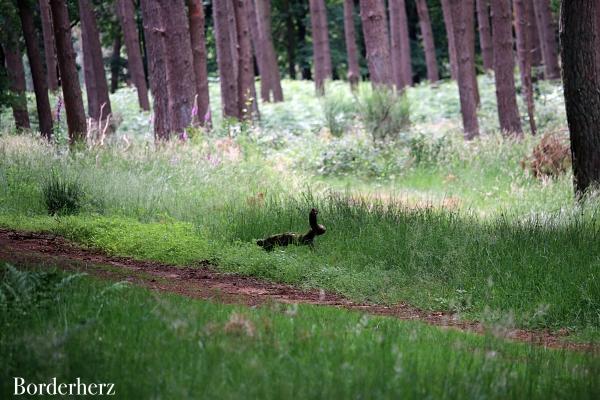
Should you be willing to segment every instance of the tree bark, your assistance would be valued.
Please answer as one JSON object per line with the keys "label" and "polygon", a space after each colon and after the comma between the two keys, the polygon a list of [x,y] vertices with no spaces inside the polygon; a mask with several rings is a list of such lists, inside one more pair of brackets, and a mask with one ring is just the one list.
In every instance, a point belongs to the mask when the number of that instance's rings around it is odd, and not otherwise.
{"label": "tree bark", "polygon": [[512,135],[519,137],[523,135],[519,112],[517,103],[514,76],[514,70],[515,66],[513,48],[514,42],[512,28],[512,19],[511,4],[510,0],[493,0],[491,4],[492,14],[493,39],[494,49],[494,70],[496,91],[497,105],[500,127],[503,134],[507,136]]}
{"label": "tree bark", "polygon": [[288,72],[290,79],[296,79],[296,50],[297,46],[296,41],[296,37],[292,12],[290,4],[290,0],[283,0],[283,9],[285,13],[286,39],[286,49],[288,61]]}
{"label": "tree bark", "polygon": [[170,127],[172,132],[182,135],[191,124],[192,112],[195,93],[195,79],[193,69],[193,61],[189,26],[184,1],[180,0],[158,0],[161,10],[161,14],[164,30],[166,65],[166,85],[168,96]]}
{"label": "tree bark", "polygon": [[33,18],[33,11],[29,3],[25,0],[18,0],[19,13],[27,51],[36,99],[36,103],[39,122],[39,128],[42,135],[48,139],[51,139],[53,125],[51,111],[48,94],[47,77],[44,70]]}
{"label": "tree bark", "polygon": [[476,96],[477,90],[475,86],[474,67],[473,53],[470,49],[471,43],[468,31],[474,31],[474,17],[472,5],[469,1],[457,0],[450,0],[451,9],[458,65],[458,83],[464,132],[464,136],[467,141],[479,135],[479,126],[477,116],[477,100]]}
{"label": "tree bark", "polygon": [[321,95],[324,94],[324,85],[326,80],[331,79],[332,75],[332,70],[331,57],[329,45],[329,38],[327,22],[327,12],[324,0],[309,0],[310,9],[313,45],[314,75],[317,94]]}
{"label": "tree bark", "polygon": [[527,10],[528,14],[527,19],[529,32],[530,44],[530,50],[531,54],[532,66],[538,66],[542,65],[543,60],[541,44],[534,7],[533,0],[524,0],[527,4]]}
{"label": "tree bark", "polygon": [[26,89],[25,73],[22,59],[22,55],[18,48],[18,44],[14,43],[11,45],[7,43],[3,46],[5,50],[5,58],[9,81],[9,87],[13,95],[11,106],[17,130],[26,129],[30,129],[30,121],[27,108]]}
{"label": "tree bark", "polygon": [[193,60],[195,80],[196,85],[195,89],[197,98],[197,120],[203,125],[211,122],[208,78],[207,67],[207,60],[206,41],[204,29],[205,29],[205,21],[204,8],[201,0],[187,0],[188,6],[190,32]]}
{"label": "tree bark", "polygon": [[259,24],[255,1],[261,1],[259,0],[248,0],[248,18],[250,22],[250,31],[255,55],[258,66],[260,78],[260,83],[261,99],[265,102],[270,101],[270,89],[271,85],[270,81],[272,77],[267,73],[268,67],[264,56],[263,55],[263,47],[261,41],[261,36],[258,27]]}
{"label": "tree bark", "polygon": [[[266,73],[270,76],[268,81],[269,85],[269,93],[272,94],[273,102],[279,102],[283,101],[283,95],[279,67],[278,65],[271,32],[271,17],[270,0],[256,0],[256,10],[258,26],[259,40],[261,47],[261,53],[264,58]],[[264,101],[270,101],[270,96],[265,100],[263,96]],[[261,71],[261,81],[263,76]]]}
{"label": "tree bark", "polygon": [[390,62],[390,51],[386,15],[384,5],[381,0],[360,0],[360,12],[366,49],[368,66],[370,79],[373,86],[379,86],[383,85],[390,86],[394,84]]}
{"label": "tree bark", "polygon": [[479,32],[480,45],[483,61],[485,71],[493,69],[494,60],[491,28],[490,23],[489,0],[476,0],[477,10],[477,16]]}
{"label": "tree bark", "polygon": [[556,28],[554,23],[550,4],[550,0],[534,0],[534,7],[541,44],[544,64],[545,66],[545,79],[560,79],[560,69],[558,61],[556,38]]}
{"label": "tree bark", "polygon": [[405,87],[412,85],[412,71],[410,42],[408,28],[408,22],[406,10],[405,0],[389,0],[388,4],[389,8],[390,28],[390,54],[392,66],[392,72],[394,83],[399,91]]}
{"label": "tree bark", "polygon": [[563,0],[561,6],[561,25],[560,35],[563,65],[563,82],[567,117],[570,135],[575,192],[580,199],[589,188],[597,187],[600,183],[600,55],[598,51],[600,47],[600,26],[598,19],[600,4],[595,0]]}
{"label": "tree bark", "polygon": [[52,91],[58,90],[58,75],[56,53],[49,1],[47,0],[39,0],[40,13],[43,37],[45,57],[46,64],[47,82],[48,88]]}
{"label": "tree bark", "polygon": [[437,65],[436,52],[430,17],[426,0],[416,0],[417,12],[418,12],[420,28],[423,40],[423,45],[425,54],[428,80],[431,82],[435,82],[439,80],[439,74]]}
{"label": "tree bark", "polygon": [[245,120],[251,120],[253,111],[258,108],[255,97],[254,75],[252,59],[252,47],[249,29],[248,12],[246,6],[247,2],[244,0],[234,0],[234,10],[235,14],[238,48],[238,111],[241,118]]}
{"label": "tree bark", "polygon": [[354,15],[354,0],[344,0],[344,27],[348,64],[348,78],[352,90],[356,88],[360,79],[360,72],[358,60],[358,54],[355,34]]}
{"label": "tree bark", "polygon": [[[221,100],[224,117],[239,118],[238,101],[237,95],[238,91],[237,86],[237,78],[235,74],[234,61],[231,51],[231,42],[230,31],[228,27],[228,17],[227,13],[228,9],[226,2],[222,1],[217,1],[213,3],[213,18],[214,24],[217,54],[221,92]],[[266,70],[261,71],[261,77],[263,77]]]}
{"label": "tree bark", "polygon": [[64,102],[67,119],[68,131],[70,143],[73,144],[84,139],[86,132],[86,120],[78,74],[76,64],[75,53],[72,46],[71,28],[66,3],[60,0],[50,0],[54,32],[57,54],[57,58],[61,79]]}
{"label": "tree bark", "polygon": [[141,109],[146,111],[150,109],[148,97],[148,89],[145,76],[143,62],[140,50],[139,36],[135,18],[135,7],[132,0],[117,0],[117,13],[119,17],[122,29],[127,55],[127,67],[132,80],[137,90],[138,98],[138,102]]}
{"label": "tree bark", "polygon": [[448,44],[448,49],[450,68],[451,77],[454,81],[458,79],[458,66],[456,50],[454,35],[454,24],[453,24],[451,8],[450,4],[450,0],[441,0],[442,9],[443,13],[446,31]]}
{"label": "tree bark", "polygon": [[465,7],[465,15],[469,21],[468,23],[471,28],[467,30],[468,44],[468,48],[471,53],[472,65],[473,70],[471,75],[473,80],[473,85],[475,92],[476,104],[479,109],[480,103],[480,96],[477,78],[476,60],[475,45],[476,38],[475,31],[475,0],[463,0],[463,7]]}
{"label": "tree bark", "polygon": [[153,118],[155,142],[159,143],[170,139],[169,103],[166,89],[166,54],[164,34],[165,28],[162,21],[161,9],[157,0],[141,0],[141,6],[143,21],[143,27],[147,56],[150,88],[153,96]]}
{"label": "tree bark", "polygon": [[[82,36],[82,40],[84,51],[84,65],[90,64],[92,73],[91,78],[94,81],[92,95],[94,95],[96,108],[88,110],[90,117],[97,121],[106,119],[108,115],[112,113],[108,89],[101,48],[99,33],[92,4],[90,0],[79,0],[79,5]],[[86,76],[86,87],[87,85],[87,74]],[[88,93],[88,100],[90,97],[90,93]]]}
{"label": "tree bark", "polygon": [[536,135],[535,111],[531,70],[532,63],[531,44],[531,39],[529,36],[530,31],[528,25],[527,18],[529,14],[528,7],[528,2],[525,0],[513,0],[513,4],[515,19],[515,29],[517,40],[517,47],[520,73],[524,96],[526,102],[530,128],[532,135]]}
{"label": "tree bark", "polygon": [[122,45],[122,37],[120,32],[117,33],[113,42],[113,46],[111,60],[111,81],[110,92],[115,93],[118,88],[119,80],[120,68],[121,70],[120,61],[120,53]]}

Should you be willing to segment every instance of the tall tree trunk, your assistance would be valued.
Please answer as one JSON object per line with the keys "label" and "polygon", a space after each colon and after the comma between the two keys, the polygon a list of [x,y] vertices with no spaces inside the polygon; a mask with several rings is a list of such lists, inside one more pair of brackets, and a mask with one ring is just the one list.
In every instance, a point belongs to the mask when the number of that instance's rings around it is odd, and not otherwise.
{"label": "tall tree trunk", "polygon": [[[238,91],[237,86],[237,79],[235,73],[233,56],[231,52],[231,42],[230,31],[228,27],[228,8],[225,1],[217,1],[213,3],[213,17],[216,41],[217,57],[219,72],[221,92],[221,100],[224,117],[228,117],[239,118],[238,101],[237,95]],[[266,72],[263,69],[261,76]]]}
{"label": "tall tree trunk", "polygon": [[513,0],[513,4],[515,19],[515,28],[517,40],[517,47],[520,73],[524,96],[526,101],[530,127],[532,135],[536,135],[535,111],[531,70],[532,61],[531,60],[531,38],[530,40],[527,18],[529,14],[528,9],[528,2],[525,0]]}
{"label": "tall tree trunk", "polygon": [[570,134],[571,148],[575,190],[578,197],[582,196],[587,190],[600,184],[600,55],[598,51],[600,47],[600,24],[598,20],[600,4],[595,0],[563,0],[561,7],[561,27],[560,36],[562,52],[563,70],[563,80],[567,117]]}
{"label": "tall tree trunk", "polygon": [[119,31],[115,36],[115,38],[113,42],[113,46],[111,60],[111,81],[110,92],[115,93],[118,88],[119,81],[120,67],[120,53],[122,45],[122,37]]}
{"label": "tall tree trunk", "polygon": [[532,66],[538,66],[542,65],[543,60],[541,42],[537,25],[533,0],[525,0],[527,4],[527,10],[528,14],[527,19],[529,32],[530,44],[530,50],[531,54]]}
{"label": "tall tree trunk", "polygon": [[406,10],[405,0],[389,0],[390,36],[390,54],[391,58],[393,79],[397,89],[402,90],[404,87],[412,85],[412,71],[410,41],[408,27],[408,22]]}
{"label": "tall tree trunk", "polygon": [[187,128],[191,125],[192,111],[195,93],[195,79],[193,69],[193,61],[191,45],[190,32],[188,25],[188,18],[183,0],[158,0],[161,8],[161,17],[165,29],[164,33],[166,61],[166,85],[168,96],[170,127],[172,131],[178,134],[183,134]]}
{"label": "tall tree trunk", "polygon": [[514,77],[514,68],[515,66],[513,48],[514,42],[512,28],[512,19],[511,4],[510,0],[495,0],[491,1],[494,52],[494,65],[497,106],[500,125],[503,134],[507,135],[513,135],[519,137],[523,135],[518,107],[516,97],[516,93]]}
{"label": "tall tree trunk", "polygon": [[58,88],[58,82],[57,67],[56,54],[52,24],[50,8],[48,0],[39,0],[40,13],[43,37],[46,64],[47,82],[48,88],[52,91],[56,91]]}
{"label": "tall tree trunk", "polygon": [[467,30],[468,44],[468,48],[471,53],[472,65],[473,71],[471,75],[473,80],[473,85],[475,92],[476,104],[478,108],[480,105],[480,96],[477,78],[477,72],[475,60],[476,60],[475,45],[476,38],[475,31],[475,0],[464,0],[463,4],[465,15],[468,19],[468,23],[471,28]]}
{"label": "tall tree trunk", "polygon": [[[300,8],[302,13],[298,16],[296,20],[298,27],[298,39],[299,47],[302,51],[307,47],[306,40],[307,34],[307,30],[305,22],[308,11],[304,2]],[[300,64],[301,76],[303,80],[312,80],[312,75],[311,66],[309,62],[307,62],[305,57],[301,57],[299,61]]]}
{"label": "tall tree trunk", "polygon": [[431,82],[435,82],[439,80],[439,74],[437,65],[436,52],[433,35],[430,17],[426,0],[416,0],[417,11],[419,16],[419,20],[420,28],[423,40],[423,45],[425,54],[428,80]]}
{"label": "tall tree trunk", "polygon": [[252,118],[252,113],[256,106],[254,80],[254,75],[252,59],[252,47],[249,29],[248,12],[246,6],[247,2],[244,0],[234,0],[234,9],[235,13],[238,49],[238,106],[239,114],[242,119],[248,120]]}
{"label": "tall tree trunk", "polygon": [[263,55],[263,46],[261,42],[261,35],[258,26],[259,26],[256,2],[261,0],[248,0],[248,18],[250,22],[250,30],[252,41],[260,76],[260,83],[261,99],[265,102],[270,102],[270,88],[272,85],[270,82],[272,78],[267,72],[268,68],[265,57]]}
{"label": "tall tree trunk", "polygon": [[360,72],[358,60],[358,54],[355,35],[354,14],[354,0],[344,0],[344,26],[346,47],[347,51],[348,67],[348,78],[352,90],[356,88],[360,79]]}
{"label": "tall tree trunk", "polygon": [[479,135],[479,126],[477,116],[477,103],[475,82],[473,53],[470,49],[471,43],[469,36],[469,31],[474,31],[474,18],[472,5],[469,1],[457,0],[450,0],[458,65],[458,83],[464,132],[465,139],[469,140]]}
{"label": "tall tree trunk", "polygon": [[3,54],[3,58],[0,62],[0,69],[4,69],[4,63],[5,61],[9,80],[9,87],[13,96],[11,104],[15,125],[18,130],[25,129],[30,129],[30,121],[27,106],[25,72],[21,52],[19,48],[17,32],[11,27],[1,26],[5,33],[5,41],[2,45]]}
{"label": "tall tree trunk", "polygon": [[394,83],[390,62],[390,51],[385,8],[382,0],[360,0],[360,12],[367,55],[368,68],[371,82],[373,86],[379,86],[383,85],[392,86]]}
{"label": "tall tree trunk", "polygon": [[450,4],[450,0],[441,0],[442,9],[443,13],[448,44],[448,49],[450,68],[451,77],[454,81],[458,79],[458,65],[457,58],[455,41],[454,36],[454,26],[452,18],[452,12]]}
{"label": "tall tree trunk", "polygon": [[[272,92],[273,102],[279,102],[283,101],[283,95],[279,68],[274,48],[271,30],[271,17],[270,0],[256,0],[256,10],[258,25],[259,39],[262,48],[261,53],[265,60],[265,65],[266,73],[270,75],[269,82],[269,91]],[[264,78],[261,71],[261,79]]]}
{"label": "tall tree trunk", "polygon": [[286,40],[286,49],[288,60],[288,72],[290,79],[296,79],[296,50],[297,46],[296,41],[296,37],[292,12],[292,9],[290,5],[290,0],[283,0],[283,9],[285,12]]}
{"label": "tall tree trunk", "polygon": [[36,99],[36,103],[39,122],[39,128],[42,135],[48,139],[52,137],[52,130],[53,124],[48,94],[47,77],[44,70],[33,18],[33,11],[28,1],[24,0],[18,0],[19,13],[27,51]]}
{"label": "tall tree trunk", "polygon": [[543,59],[545,67],[545,79],[560,79],[560,69],[558,61],[556,38],[556,28],[554,23],[551,9],[550,0],[534,0],[534,6],[542,49]]}
{"label": "tall tree trunk", "polygon": [[137,90],[138,98],[138,102],[141,109],[146,111],[150,109],[148,97],[148,90],[144,70],[143,60],[141,55],[138,31],[135,19],[135,10],[133,0],[117,0],[117,13],[119,17],[123,33],[127,55],[127,67],[132,80]]}
{"label": "tall tree trunk", "polygon": [[[88,64],[88,60],[85,56],[89,55],[89,62],[92,67],[92,78],[95,82],[93,95],[96,96],[95,102],[97,108],[88,110],[90,117],[97,121],[106,119],[108,115],[112,113],[105,70],[103,60],[99,34],[91,0],[79,0],[79,6],[82,31],[82,40],[84,49],[84,64]],[[87,75],[86,77],[86,86],[87,84]],[[90,93],[88,93],[88,98],[90,97]]]}
{"label": "tall tree trunk", "polygon": [[476,0],[477,10],[477,16],[479,32],[480,46],[482,54],[484,68],[486,71],[493,69],[494,60],[492,40],[492,34],[490,24],[489,0]]}
{"label": "tall tree trunk", "polygon": [[203,125],[210,122],[211,116],[209,111],[210,107],[209,91],[207,67],[207,57],[205,31],[205,18],[203,4],[201,0],[187,0],[188,5],[190,32],[194,68],[195,81],[196,85],[195,89],[197,98],[197,111],[198,121]]}
{"label": "tall tree trunk", "polygon": [[155,143],[163,142],[170,139],[169,103],[166,89],[166,54],[164,34],[165,27],[162,22],[161,9],[157,0],[141,0],[141,6],[143,21],[144,40],[146,47],[148,66],[150,88],[153,96],[153,118]]}
{"label": "tall tree trunk", "polygon": [[70,143],[73,144],[84,139],[86,132],[86,119],[83,105],[82,94],[76,64],[75,53],[72,46],[71,28],[66,3],[60,0],[50,0],[58,63],[61,79]]}
{"label": "tall tree trunk", "polygon": [[329,46],[329,38],[327,22],[327,13],[324,0],[309,0],[313,43],[314,76],[317,93],[321,96],[324,92],[324,84],[326,80],[331,79],[332,73],[331,56]]}

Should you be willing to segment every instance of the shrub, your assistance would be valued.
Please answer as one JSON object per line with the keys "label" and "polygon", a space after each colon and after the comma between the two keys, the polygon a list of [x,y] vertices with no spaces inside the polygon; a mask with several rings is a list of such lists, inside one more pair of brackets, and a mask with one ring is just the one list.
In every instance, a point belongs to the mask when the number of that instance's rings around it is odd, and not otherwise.
{"label": "shrub", "polygon": [[410,107],[406,94],[399,94],[394,90],[383,88],[374,89],[363,86],[359,92],[359,112],[365,128],[372,136],[373,140],[376,142],[395,140],[399,138],[401,132],[410,126]]}
{"label": "shrub", "polygon": [[44,202],[47,210],[50,215],[67,215],[76,214],[79,210],[83,201],[84,193],[81,184],[77,181],[64,178],[53,172],[48,179],[44,182],[42,190]]}
{"label": "shrub", "polygon": [[325,124],[332,135],[338,137],[342,136],[347,129],[351,127],[353,118],[356,114],[356,109],[355,100],[344,92],[333,90],[333,88],[329,87],[326,95],[321,101],[321,105],[323,112]]}
{"label": "shrub", "polygon": [[420,134],[409,139],[408,144],[409,154],[413,160],[415,165],[436,165],[440,159],[442,151],[447,144],[445,136],[437,139],[428,139],[424,134]]}
{"label": "shrub", "polygon": [[522,160],[521,164],[523,168],[528,170],[537,178],[543,178],[548,177],[555,178],[567,172],[571,164],[570,146],[567,139],[554,134],[547,134],[542,138],[540,142],[533,150],[532,155]]}

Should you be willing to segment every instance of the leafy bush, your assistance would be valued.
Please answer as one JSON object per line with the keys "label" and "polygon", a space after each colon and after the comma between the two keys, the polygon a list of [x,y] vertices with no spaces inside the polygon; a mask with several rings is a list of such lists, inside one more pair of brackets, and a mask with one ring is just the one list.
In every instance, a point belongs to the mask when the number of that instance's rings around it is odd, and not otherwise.
{"label": "leafy bush", "polygon": [[567,138],[562,138],[553,134],[547,134],[542,138],[540,142],[533,150],[532,155],[522,161],[522,167],[528,170],[537,178],[551,177],[554,178],[566,173],[571,164],[571,157],[570,146]]}
{"label": "leafy bush", "polygon": [[415,165],[436,165],[440,160],[442,151],[446,145],[446,138],[442,137],[437,139],[428,139],[424,134],[420,134],[408,140],[408,144],[409,154],[414,161]]}
{"label": "leafy bush", "polygon": [[359,112],[363,123],[366,130],[371,133],[372,137],[375,142],[389,141],[398,139],[402,131],[408,128],[410,124],[410,106],[406,94],[399,94],[394,90],[383,88],[379,88],[375,90],[369,87],[363,86],[359,92]]}
{"label": "leafy bush", "polygon": [[336,90],[328,90],[322,99],[321,104],[324,116],[325,123],[330,132],[334,136],[339,137],[343,135],[346,130],[350,127],[356,113],[356,106],[354,98],[343,92]]}
{"label": "leafy bush", "polygon": [[84,193],[82,186],[78,181],[63,177],[53,172],[48,179],[44,182],[42,190],[44,202],[47,210],[50,215],[69,215],[76,214],[81,207],[83,201]]}

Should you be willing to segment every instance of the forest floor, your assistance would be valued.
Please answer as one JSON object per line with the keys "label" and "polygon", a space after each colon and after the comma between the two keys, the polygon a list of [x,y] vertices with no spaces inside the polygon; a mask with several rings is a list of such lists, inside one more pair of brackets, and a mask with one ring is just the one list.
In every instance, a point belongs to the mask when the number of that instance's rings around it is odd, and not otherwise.
{"label": "forest floor", "polygon": [[387,306],[352,301],[342,296],[319,290],[302,290],[289,285],[280,284],[259,279],[220,272],[208,261],[200,262],[188,268],[150,261],[135,260],[131,258],[110,256],[100,251],[80,246],[56,235],[0,229],[0,260],[20,265],[52,265],[67,271],[85,272],[97,277],[113,281],[126,281],[156,291],[174,293],[183,296],[229,304],[239,304],[247,306],[260,306],[271,302],[308,304],[341,308],[373,315],[391,317],[403,320],[420,321],[435,326],[482,334],[491,334],[505,339],[529,343],[551,348],[597,352],[600,348],[599,343],[576,343],[564,341],[569,333],[569,329],[560,329],[556,331],[515,329],[498,330],[475,321],[461,319],[456,313],[440,311],[426,311],[404,303]]}

